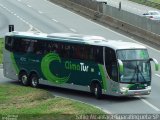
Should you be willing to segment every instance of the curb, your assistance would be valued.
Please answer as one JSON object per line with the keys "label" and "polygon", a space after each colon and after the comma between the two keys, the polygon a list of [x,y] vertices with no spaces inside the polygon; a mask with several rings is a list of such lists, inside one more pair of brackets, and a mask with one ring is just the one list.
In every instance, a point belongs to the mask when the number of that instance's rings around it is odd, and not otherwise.
{"label": "curb", "polygon": [[95,105],[84,102],[83,101],[74,99],[61,96],[57,95],[54,96],[64,98],[70,100],[71,100],[82,103],[88,105],[89,105],[100,110],[101,110],[107,114],[112,114],[110,111],[106,110],[103,109],[103,108],[96,106]]}

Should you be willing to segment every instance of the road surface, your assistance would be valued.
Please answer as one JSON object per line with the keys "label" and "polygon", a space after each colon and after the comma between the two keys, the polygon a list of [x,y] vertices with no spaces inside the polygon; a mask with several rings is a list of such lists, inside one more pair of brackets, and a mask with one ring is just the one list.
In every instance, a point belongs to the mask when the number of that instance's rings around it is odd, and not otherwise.
{"label": "road surface", "polygon": [[6,7],[2,5],[0,1],[0,37],[3,37],[6,32],[8,32],[8,26],[9,24],[13,24],[17,27],[14,28],[18,31],[24,31],[29,30],[31,26],[30,26],[27,24],[26,24],[24,19],[20,18],[20,16],[19,16],[15,13]]}
{"label": "road surface", "polygon": [[[65,9],[51,3],[45,0],[38,0],[38,2],[35,0],[0,0],[0,14],[4,20],[3,21],[6,25],[2,28],[5,28],[0,32],[2,33],[7,30],[7,23],[12,23],[16,25],[16,30],[25,31],[33,29],[48,33],[59,32],[71,32],[76,33],[96,35],[100,35],[108,39],[110,39],[136,42],[136,39],[127,37],[127,36],[121,32],[117,32],[106,27],[102,26]],[[101,100],[96,100],[94,97],[87,93],[56,88],[43,86],[42,88],[46,89],[52,92],[57,95],[66,97],[71,98],[85,102],[99,107],[106,111],[113,113],[160,113],[160,103],[159,105],[160,97],[160,73],[153,72],[152,91],[151,95],[142,97],[121,98],[115,97],[106,96]],[[160,52],[151,46],[146,45],[149,51],[150,56],[156,58],[160,63]],[[3,77],[2,70],[1,68],[0,73],[0,82],[11,81],[8,79]],[[12,22],[5,22],[10,21]]]}

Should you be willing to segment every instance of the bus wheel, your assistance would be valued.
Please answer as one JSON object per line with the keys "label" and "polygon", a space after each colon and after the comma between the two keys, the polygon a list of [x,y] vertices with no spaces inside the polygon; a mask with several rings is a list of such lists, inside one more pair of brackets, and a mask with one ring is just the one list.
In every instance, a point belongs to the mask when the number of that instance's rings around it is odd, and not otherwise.
{"label": "bus wheel", "polygon": [[99,83],[95,83],[94,88],[94,94],[97,99],[100,99],[102,96],[102,91],[101,87]]}
{"label": "bus wheel", "polygon": [[29,84],[28,76],[26,72],[21,72],[19,75],[19,79],[24,86],[30,85]]}
{"label": "bus wheel", "polygon": [[37,86],[38,88],[39,82],[39,78],[37,74],[32,74],[30,78],[30,82],[31,86],[36,88]]}

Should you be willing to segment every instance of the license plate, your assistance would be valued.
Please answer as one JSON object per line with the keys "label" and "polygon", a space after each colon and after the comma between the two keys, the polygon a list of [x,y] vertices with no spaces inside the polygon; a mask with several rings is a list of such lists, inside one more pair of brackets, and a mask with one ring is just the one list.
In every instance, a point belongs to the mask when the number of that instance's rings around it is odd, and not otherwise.
{"label": "license plate", "polygon": [[139,92],[134,92],[135,95],[139,95],[141,93]]}

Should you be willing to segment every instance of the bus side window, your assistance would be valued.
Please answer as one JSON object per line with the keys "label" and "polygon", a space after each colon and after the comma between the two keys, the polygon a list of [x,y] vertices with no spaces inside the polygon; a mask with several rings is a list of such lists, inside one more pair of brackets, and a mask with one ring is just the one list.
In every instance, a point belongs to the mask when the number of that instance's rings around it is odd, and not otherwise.
{"label": "bus side window", "polygon": [[21,42],[20,38],[14,38],[13,47],[13,51],[16,52],[22,52],[22,49],[24,49],[24,46],[22,47],[21,48],[22,44],[22,40]]}
{"label": "bus side window", "polygon": [[11,37],[6,37],[5,40],[5,49],[10,50],[8,51],[12,51],[14,39]]}
{"label": "bus side window", "polygon": [[34,49],[34,41],[30,41],[29,45],[27,49],[27,53],[32,53]]}
{"label": "bus side window", "polygon": [[103,64],[103,47],[96,47],[95,50],[95,60],[98,64],[99,63]]}
{"label": "bus side window", "polygon": [[44,44],[45,48],[44,46],[45,52],[46,53],[50,53],[51,52],[56,53],[57,51],[58,46],[56,42],[51,41],[47,41],[46,44],[45,46]]}
{"label": "bus side window", "polygon": [[22,44],[20,45],[24,47],[21,48],[21,52],[27,53],[28,52],[32,52],[33,50],[33,48],[32,50],[33,46],[31,46],[31,40],[29,39],[22,39],[20,44]]}
{"label": "bus side window", "polygon": [[36,41],[38,42],[34,42],[34,48],[33,52],[38,55],[40,55],[44,53],[44,49],[45,43],[44,41]]}

